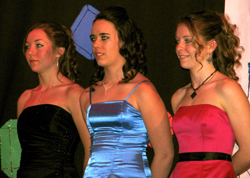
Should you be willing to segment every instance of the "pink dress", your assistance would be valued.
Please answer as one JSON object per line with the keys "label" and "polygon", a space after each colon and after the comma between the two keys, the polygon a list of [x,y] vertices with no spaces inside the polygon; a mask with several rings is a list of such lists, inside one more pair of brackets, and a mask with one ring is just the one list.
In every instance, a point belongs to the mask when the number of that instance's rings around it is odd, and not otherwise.
{"label": "pink dress", "polygon": [[[235,141],[235,137],[229,120],[227,115],[224,111],[217,107],[212,105],[206,104],[202,104],[200,105],[196,105],[190,106],[180,107],[176,113],[173,118],[173,129],[176,135],[179,145],[179,153],[196,152],[217,152],[230,154],[231,156]],[[170,178],[236,178],[232,165],[231,161],[221,160],[207,160],[205,161],[186,161],[178,162],[171,175]]]}

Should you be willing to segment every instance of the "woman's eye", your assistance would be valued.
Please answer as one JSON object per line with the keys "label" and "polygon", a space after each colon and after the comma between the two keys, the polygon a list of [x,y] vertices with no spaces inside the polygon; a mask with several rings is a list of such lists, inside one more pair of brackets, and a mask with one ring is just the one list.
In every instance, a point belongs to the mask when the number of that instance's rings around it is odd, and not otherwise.
{"label": "woman's eye", "polygon": [[110,38],[106,36],[102,36],[101,38],[103,41],[108,39]]}
{"label": "woman's eye", "polygon": [[26,51],[31,47],[27,45],[24,47],[25,51]]}
{"label": "woman's eye", "polygon": [[175,40],[175,44],[179,44],[180,41],[179,40]]}
{"label": "woman's eye", "polygon": [[44,46],[42,44],[39,44],[35,45],[39,48]]}
{"label": "woman's eye", "polygon": [[90,38],[91,42],[94,42],[96,39],[97,38],[91,37]]}
{"label": "woman's eye", "polygon": [[191,43],[193,41],[190,39],[186,39],[185,42],[187,43]]}

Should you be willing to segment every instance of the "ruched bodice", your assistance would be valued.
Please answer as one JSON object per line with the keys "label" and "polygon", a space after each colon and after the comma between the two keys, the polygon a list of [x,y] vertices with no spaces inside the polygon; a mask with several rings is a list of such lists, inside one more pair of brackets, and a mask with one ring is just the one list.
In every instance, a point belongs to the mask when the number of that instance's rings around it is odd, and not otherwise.
{"label": "ruched bodice", "polygon": [[[129,96],[124,100],[91,104],[87,111],[87,123],[91,136],[92,143],[91,150],[91,155],[84,177],[98,178],[117,177],[121,178],[138,177],[142,178],[145,177],[151,177],[151,173],[146,155],[147,144],[149,140],[146,128],[140,112],[135,109],[131,104],[126,101]],[[130,94],[132,94],[133,90]]]}
{"label": "ruched bodice", "polygon": [[[180,107],[173,117],[173,129],[178,141],[179,147],[179,153],[196,152],[215,152],[226,153],[231,155],[234,146],[235,138],[229,119],[226,112],[215,106],[207,104],[200,104],[202,105],[197,105]],[[186,161],[177,163],[176,167],[172,173],[171,178],[212,178],[216,177],[221,178],[231,178],[235,177],[231,162],[223,160],[210,160],[208,161]]]}
{"label": "ruched bodice", "polygon": [[29,107],[23,110],[18,120],[18,135],[22,150],[20,168],[18,171],[18,177],[31,178],[38,178],[51,177],[55,178],[64,177],[79,177],[77,173],[76,169],[74,165],[74,156],[76,148],[79,142],[79,136],[71,114],[59,106],[47,104],[43,104]]}

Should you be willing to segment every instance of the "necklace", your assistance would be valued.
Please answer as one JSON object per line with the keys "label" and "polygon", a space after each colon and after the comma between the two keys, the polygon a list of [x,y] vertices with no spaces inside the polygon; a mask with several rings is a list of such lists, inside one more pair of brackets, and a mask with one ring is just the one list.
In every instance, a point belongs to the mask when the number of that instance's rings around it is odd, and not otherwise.
{"label": "necklace", "polygon": [[192,99],[197,95],[196,91],[203,85],[204,85],[205,82],[217,71],[217,69],[209,75],[197,88],[193,88],[193,86],[191,82],[191,88],[193,89],[193,93],[190,95]]}
{"label": "necklace", "polygon": [[105,95],[106,95],[106,91],[116,84],[118,83],[118,81],[114,83],[107,87],[105,85],[103,80],[102,84],[103,86],[105,91]]}
{"label": "necklace", "polygon": [[42,97],[44,92],[45,92],[56,85],[60,80],[56,80],[58,81],[54,83],[54,84],[43,91],[39,90],[41,91],[41,96],[40,94],[39,100],[39,102]]}

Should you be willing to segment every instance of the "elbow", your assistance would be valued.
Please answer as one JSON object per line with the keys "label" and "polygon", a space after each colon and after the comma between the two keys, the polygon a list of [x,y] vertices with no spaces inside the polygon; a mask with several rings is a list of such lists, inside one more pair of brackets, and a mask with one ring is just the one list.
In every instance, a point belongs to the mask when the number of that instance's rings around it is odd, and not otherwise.
{"label": "elbow", "polygon": [[173,145],[169,148],[168,148],[165,154],[165,157],[168,157],[165,159],[170,159],[172,162],[174,158],[174,149]]}
{"label": "elbow", "polygon": [[158,154],[158,155],[156,154],[155,156],[156,160],[158,158],[161,162],[166,164],[168,165],[172,165],[174,157],[174,150],[172,149],[169,150],[163,153]]}
{"label": "elbow", "polygon": [[165,159],[166,159],[168,163],[172,165],[174,157],[174,151],[173,150],[167,154]]}

